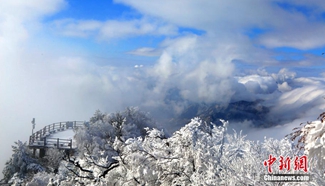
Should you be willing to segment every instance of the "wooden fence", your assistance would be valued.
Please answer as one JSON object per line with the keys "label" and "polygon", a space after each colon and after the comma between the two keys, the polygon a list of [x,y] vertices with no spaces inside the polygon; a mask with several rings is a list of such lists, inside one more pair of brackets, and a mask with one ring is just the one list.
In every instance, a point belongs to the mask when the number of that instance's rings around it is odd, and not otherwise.
{"label": "wooden fence", "polygon": [[68,121],[64,122],[59,122],[51,124],[46,126],[42,129],[34,133],[30,136],[29,143],[29,147],[34,148],[52,148],[67,149],[71,149],[73,148],[72,139],[68,139],[52,138],[49,137],[50,135],[55,133],[64,131],[68,129],[75,129],[79,127],[83,127],[88,125],[88,123],[83,121]]}

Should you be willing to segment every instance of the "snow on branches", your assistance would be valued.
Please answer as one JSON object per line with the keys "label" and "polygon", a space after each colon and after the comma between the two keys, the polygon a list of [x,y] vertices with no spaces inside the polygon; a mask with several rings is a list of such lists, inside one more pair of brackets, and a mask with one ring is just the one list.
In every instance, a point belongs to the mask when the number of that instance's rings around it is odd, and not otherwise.
{"label": "snow on branches", "polygon": [[298,148],[305,151],[304,152],[307,156],[308,154],[309,164],[317,170],[322,177],[324,177],[323,173],[325,172],[325,112],[324,112],[318,117],[318,121],[314,121],[300,124],[300,127],[294,128],[292,133],[288,135],[292,141],[298,140],[297,141],[297,148]]}
{"label": "snow on branches", "polygon": [[[167,138],[162,130],[147,127],[145,128],[146,134],[124,140],[116,135],[114,139],[107,140],[106,148],[101,151],[82,151],[85,154],[69,159],[74,174],[68,174],[79,184],[141,185],[214,185],[218,182],[221,185],[249,184],[254,185],[265,185],[260,182],[260,177],[261,170],[266,170],[262,163],[271,153],[277,156],[283,155],[288,156],[294,156],[294,152],[292,144],[287,140],[279,140],[267,139],[262,143],[246,140],[244,136],[240,133],[227,134],[227,128],[228,122],[222,121],[223,126],[217,126],[212,123],[205,122],[198,118],[194,118],[186,125],[174,133],[171,137]],[[96,145],[100,140],[95,140],[92,145]],[[92,136],[97,136],[94,132]],[[111,150],[111,154],[106,152]]]}
{"label": "snow on branches", "polygon": [[[103,114],[99,111],[90,119],[89,127],[76,129],[75,139],[77,143],[77,148],[75,154],[67,154],[59,163],[60,153],[47,158],[54,160],[58,170],[57,174],[43,172],[35,174],[28,185],[35,185],[39,183],[53,185],[166,185],[273,185],[286,185],[282,183],[262,182],[260,178],[261,174],[268,173],[268,167],[263,164],[269,156],[292,158],[298,155],[297,150],[291,141],[284,139],[280,140],[266,139],[262,142],[248,141],[242,133],[227,131],[228,122],[221,120],[223,125],[219,126],[204,121],[199,118],[194,118],[186,125],[167,138],[164,131],[154,128],[152,120],[145,114],[134,108],[129,108],[123,112],[108,114]],[[317,162],[321,162],[317,157],[324,152],[323,148],[324,120],[317,122],[311,122],[292,133],[291,140],[300,137],[299,142],[303,144],[306,151]],[[17,153],[27,149],[20,143],[14,149],[14,154],[9,166],[5,170],[10,172],[8,179],[12,178],[15,182],[20,183],[27,180],[14,173],[21,170],[36,169],[36,164],[30,159],[26,160],[25,155]],[[322,166],[312,162],[309,168],[313,177],[312,181],[304,185],[324,185]],[[16,167],[26,167],[11,171],[14,158],[18,162],[29,162],[28,165],[18,163]],[[274,163],[274,173],[293,173],[294,170],[276,169]]]}
{"label": "snow on branches", "polygon": [[[4,179],[5,181],[9,181],[11,178],[11,181],[24,178],[28,173],[35,173],[44,171],[45,169],[44,167],[40,165],[37,159],[33,158],[30,149],[29,150],[26,144],[20,141],[16,141],[14,146],[12,146],[13,152],[12,157],[6,162],[5,167],[3,171]],[[13,178],[17,178],[18,179],[13,179]]]}

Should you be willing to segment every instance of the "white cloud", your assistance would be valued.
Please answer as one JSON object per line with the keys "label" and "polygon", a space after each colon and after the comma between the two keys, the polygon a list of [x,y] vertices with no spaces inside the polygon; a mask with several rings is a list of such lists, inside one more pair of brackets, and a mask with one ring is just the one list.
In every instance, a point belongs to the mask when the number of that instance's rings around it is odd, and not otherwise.
{"label": "white cloud", "polygon": [[275,80],[279,82],[283,82],[291,80],[295,78],[296,77],[296,73],[288,70],[289,69],[283,68],[276,74],[271,74],[271,75]]}
{"label": "white cloud", "polygon": [[231,76],[235,67],[232,63],[233,56],[227,50],[229,49],[218,45],[207,48],[201,47],[208,44],[207,38],[194,36],[195,35],[189,35],[183,37],[171,40],[165,41],[162,45],[166,46],[166,48],[163,52],[157,63],[149,73],[154,79],[157,79],[157,84],[154,90],[158,93],[162,93],[167,92],[170,88],[175,87],[179,88],[180,92],[184,99],[201,102],[213,102],[215,101],[227,104],[231,98],[233,93],[232,91],[233,83]]}
{"label": "white cloud", "polygon": [[122,21],[107,21],[105,22],[103,27],[100,32],[100,37],[105,39],[108,38],[118,38],[127,36],[148,35],[174,35],[177,33],[177,29],[174,26],[152,21],[145,19],[140,19],[142,20]]}
{"label": "white cloud", "polygon": [[259,98],[265,100],[261,104],[268,107],[270,111],[263,119],[263,124],[270,127],[262,129],[250,127],[250,121],[246,121],[242,123],[233,123],[232,126],[238,130],[243,130],[247,135],[247,139],[258,140],[263,140],[265,135],[268,138],[272,137],[273,138],[281,139],[286,135],[292,132],[292,129],[296,127],[301,123],[303,123],[316,120],[319,114],[323,112],[325,108],[325,103],[324,99],[325,91],[325,78],[317,78],[295,77],[295,73],[291,72],[286,69],[281,69],[278,74],[264,75],[260,77],[257,75],[250,75],[238,78],[241,83],[255,82],[259,86],[268,84],[268,81],[262,81],[260,80],[266,77],[276,78],[279,92],[276,91],[272,93],[260,95],[255,93],[254,98],[257,99]]}
{"label": "white cloud", "polygon": [[[35,31],[40,25],[38,21],[46,15],[52,14],[64,7],[65,5],[64,1],[60,0],[38,0],[22,1],[16,0],[10,1],[0,0],[0,49],[1,53],[0,58],[0,111],[1,114],[0,121],[1,128],[0,133],[0,149],[2,149],[2,155],[0,158],[0,169],[2,170],[4,164],[11,152],[11,146],[13,142],[19,139],[27,141],[29,133],[26,133],[32,128],[28,124],[30,120],[35,114],[36,109],[33,109],[35,98],[37,98],[34,93],[43,89],[31,89],[31,87],[36,82],[30,83],[26,77],[26,71],[24,63],[29,60],[21,55],[25,49],[27,42],[34,34],[30,31]],[[38,103],[44,107],[45,104]]]}
{"label": "white cloud", "polygon": [[44,1],[40,0],[32,0],[27,2],[23,1],[15,0],[9,1],[1,0],[0,15],[0,45],[2,53],[6,53],[3,51],[7,51],[16,52],[12,49],[14,45],[20,45],[22,40],[28,39],[30,36],[29,30],[33,30],[37,29],[40,25],[36,20],[41,19],[42,16],[52,14],[56,12],[66,5],[63,0],[53,0],[55,1],[47,0]]}
{"label": "white cloud", "polygon": [[289,86],[287,82],[283,82],[282,84],[278,84],[278,89],[282,92],[286,92],[292,90],[292,87],[291,89],[290,84]]}
{"label": "white cloud", "polygon": [[61,34],[66,36],[83,37],[87,37],[92,36],[97,34],[97,30],[101,28],[103,24],[102,22],[93,20],[76,20],[69,18],[71,19],[67,19],[57,20],[52,23],[55,29]]}
{"label": "white cloud", "polygon": [[[183,0],[179,1],[163,1],[165,2],[152,1],[148,2],[143,0],[138,1],[132,0],[116,0],[116,2],[130,5],[138,10],[142,13],[156,17],[158,17],[181,26],[202,29],[209,31],[218,27],[232,28],[235,27],[237,28],[243,26],[243,24],[257,24],[262,23],[267,18],[269,11],[266,6],[269,3],[262,1],[247,1],[243,2],[233,1],[229,1],[225,2],[204,0],[199,2],[194,0],[188,1]],[[254,6],[260,8],[252,8],[252,3]],[[176,7],[182,7],[180,8],[174,8]]]}
{"label": "white cloud", "polygon": [[66,36],[83,37],[94,37],[101,40],[107,40],[119,38],[124,38],[137,36],[150,35],[173,35],[177,34],[177,29],[175,26],[154,20],[143,18],[142,19],[126,20],[109,20],[105,21],[87,20],[82,20],[68,19],[58,20],[54,21],[52,25],[55,27],[56,31]]}
{"label": "white cloud", "polygon": [[321,86],[307,85],[287,91],[280,95],[278,99],[274,100],[274,106],[271,111],[269,115],[274,118],[274,123],[282,123],[286,121],[291,121],[298,118],[305,118],[313,116],[315,118],[321,113],[325,106],[325,103],[323,99],[323,95],[325,95],[324,81]]}
{"label": "white cloud", "polygon": [[259,42],[264,45],[271,48],[280,47],[291,47],[304,50],[317,48],[318,47],[323,47],[325,44],[325,38],[322,36],[325,31],[325,27],[323,23],[312,23],[307,19],[294,23],[290,23],[290,25],[284,25],[279,28],[274,32],[267,33],[259,37]]}
{"label": "white cloud", "polygon": [[249,91],[256,94],[258,93],[262,94],[263,93],[268,93],[268,94],[273,92],[277,89],[277,85],[275,79],[270,76],[263,76],[265,77],[258,75],[248,75],[250,76],[240,77],[238,80],[238,82],[244,84]]}
{"label": "white cloud", "polygon": [[14,18],[18,21],[33,21],[36,19],[40,19],[41,17],[42,16],[52,14],[56,12],[66,6],[66,4],[64,0],[31,0],[27,2],[28,1],[14,0],[9,1],[3,0],[1,0],[0,15],[3,18],[10,18],[8,17]]}
{"label": "white cloud", "polygon": [[[125,4],[133,7],[142,13],[148,16],[157,17],[174,24],[178,26],[194,28],[204,30],[213,35],[221,36],[228,33],[237,34],[242,34],[247,29],[254,27],[260,28],[268,31],[257,38],[256,42],[271,48],[278,47],[292,47],[302,49],[311,49],[325,45],[325,41],[323,36],[324,30],[323,22],[317,19],[325,10],[323,2],[318,0],[313,1],[309,4],[302,1],[280,1],[276,0],[272,1],[239,1],[234,0],[226,1],[208,1],[210,0],[196,1],[192,0],[188,1],[184,0],[178,1],[152,1],[148,2],[144,0],[116,0],[116,2]],[[296,10],[286,9],[281,8],[277,3],[284,3],[295,6],[305,6],[309,7],[310,15],[306,15]],[[170,7],[182,7],[181,9]]]}
{"label": "white cloud", "polygon": [[146,47],[141,47],[143,48],[139,48],[128,52],[128,54],[143,56],[159,56],[161,55],[161,51],[158,49]]}

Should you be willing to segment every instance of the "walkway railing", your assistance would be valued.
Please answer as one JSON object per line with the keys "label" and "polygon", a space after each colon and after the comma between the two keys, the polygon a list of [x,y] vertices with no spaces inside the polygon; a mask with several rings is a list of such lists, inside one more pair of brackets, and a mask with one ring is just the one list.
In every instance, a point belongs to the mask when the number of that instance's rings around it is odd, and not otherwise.
{"label": "walkway railing", "polygon": [[64,122],[59,122],[51,124],[46,126],[42,129],[34,133],[30,136],[29,142],[29,146],[32,148],[53,148],[68,149],[72,149],[73,147],[72,143],[72,139],[68,139],[52,138],[48,137],[52,134],[70,129],[74,129],[79,127],[83,127],[87,125],[88,125],[88,123],[83,121],[68,121]]}

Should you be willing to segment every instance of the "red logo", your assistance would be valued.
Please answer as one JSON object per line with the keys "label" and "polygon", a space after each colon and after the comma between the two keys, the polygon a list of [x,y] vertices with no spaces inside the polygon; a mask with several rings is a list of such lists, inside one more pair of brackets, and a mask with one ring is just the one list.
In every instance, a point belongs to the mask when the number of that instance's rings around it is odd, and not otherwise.
{"label": "red logo", "polygon": [[[294,170],[298,171],[300,170],[304,170],[302,171],[307,172],[307,157],[308,156],[304,155],[300,157],[296,156],[295,157],[293,160],[294,162]],[[285,157],[281,156],[280,155],[279,161],[280,165],[279,166],[279,170],[285,170],[290,171],[291,167],[291,161],[290,157],[283,158]],[[264,166],[267,166],[268,168],[268,172],[271,173],[272,173],[272,169],[271,167],[274,163],[278,159],[270,154],[268,159],[264,161]]]}

